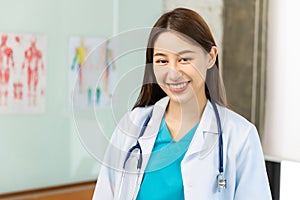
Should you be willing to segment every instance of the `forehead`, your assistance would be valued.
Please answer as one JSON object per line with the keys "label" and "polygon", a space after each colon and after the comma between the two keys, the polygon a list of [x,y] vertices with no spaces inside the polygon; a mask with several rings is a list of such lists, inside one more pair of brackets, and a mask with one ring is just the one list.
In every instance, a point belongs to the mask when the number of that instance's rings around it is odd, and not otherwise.
{"label": "forehead", "polygon": [[159,35],[154,43],[154,51],[163,51],[167,52],[176,53],[187,50],[189,50],[197,52],[203,52],[203,48],[198,43],[197,45],[195,41],[190,40],[187,38],[181,35],[175,33],[169,32],[164,32]]}

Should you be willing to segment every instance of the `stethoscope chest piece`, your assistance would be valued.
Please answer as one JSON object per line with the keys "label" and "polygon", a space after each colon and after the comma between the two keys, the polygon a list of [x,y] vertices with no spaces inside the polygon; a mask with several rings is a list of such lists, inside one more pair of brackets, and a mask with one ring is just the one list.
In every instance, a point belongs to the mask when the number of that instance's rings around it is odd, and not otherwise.
{"label": "stethoscope chest piece", "polygon": [[224,177],[223,173],[220,173],[217,177],[218,190],[220,193],[221,189],[226,189],[226,179]]}

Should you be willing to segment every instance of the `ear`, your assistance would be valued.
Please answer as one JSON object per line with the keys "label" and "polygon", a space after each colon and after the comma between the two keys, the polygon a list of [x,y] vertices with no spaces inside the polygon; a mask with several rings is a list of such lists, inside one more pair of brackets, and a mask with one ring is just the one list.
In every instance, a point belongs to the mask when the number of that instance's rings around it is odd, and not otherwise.
{"label": "ear", "polygon": [[216,60],[218,54],[218,50],[216,46],[212,46],[212,47],[209,53],[208,68],[209,69],[213,67],[216,61]]}

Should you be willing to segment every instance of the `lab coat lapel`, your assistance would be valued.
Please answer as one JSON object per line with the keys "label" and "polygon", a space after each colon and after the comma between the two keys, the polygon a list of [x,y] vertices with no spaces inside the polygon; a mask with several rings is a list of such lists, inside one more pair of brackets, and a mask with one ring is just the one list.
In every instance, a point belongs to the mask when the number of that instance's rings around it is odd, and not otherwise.
{"label": "lab coat lapel", "polygon": [[197,129],[186,154],[185,157],[186,158],[193,154],[198,153],[200,157],[198,158],[202,159],[204,158],[211,152],[218,141],[218,128],[214,111],[210,101],[207,101],[207,103]]}
{"label": "lab coat lapel", "polygon": [[152,116],[149,122],[144,134],[139,140],[143,153],[143,158],[142,171],[144,171],[146,167],[152,151],[159,128],[167,106],[169,101],[169,97],[165,97],[159,101],[155,104],[152,112]]}
{"label": "lab coat lapel", "polygon": [[[160,125],[163,116],[165,112],[165,110],[169,101],[169,97],[166,97],[157,102],[149,112],[147,115],[152,111],[152,116],[148,124],[142,137],[139,138],[139,142],[142,150],[142,160],[141,173],[143,174],[148,163],[155,141]],[[138,194],[139,187],[142,181],[143,176],[141,175],[137,175],[133,173],[129,173],[124,179],[124,185],[131,186],[129,185],[134,185],[137,187],[133,189],[125,188],[125,192],[120,194],[126,194],[127,198],[123,198],[126,199],[131,199],[131,198],[133,194],[134,200]],[[145,119],[143,119],[142,122],[143,123]]]}
{"label": "lab coat lapel", "polygon": [[[215,114],[211,103],[208,100],[205,108],[197,129],[186,154],[185,157],[186,158],[196,153],[200,154],[199,157],[201,159],[205,158],[212,150],[215,145],[217,145],[218,139],[218,128]],[[142,171],[144,171],[150,157],[153,147],[160,125],[162,118],[164,114],[169,101],[169,97],[165,97],[159,101],[155,104],[152,112],[152,116],[145,131],[144,136],[140,138],[139,142],[143,151],[143,160]],[[219,111],[220,117],[224,119],[222,116],[222,113],[219,106],[217,106]]]}

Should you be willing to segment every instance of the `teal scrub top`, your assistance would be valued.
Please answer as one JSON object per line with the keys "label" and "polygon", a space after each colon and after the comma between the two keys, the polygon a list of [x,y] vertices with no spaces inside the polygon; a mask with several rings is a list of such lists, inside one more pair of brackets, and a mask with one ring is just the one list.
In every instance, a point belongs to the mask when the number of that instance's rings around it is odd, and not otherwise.
{"label": "teal scrub top", "polygon": [[198,126],[198,123],[182,138],[178,141],[173,141],[167,126],[164,118],[163,117],[160,127],[152,152],[151,156],[147,165],[137,198],[137,200],[163,200],[167,199],[178,200],[184,200],[184,194],[182,178],[180,165],[183,158],[186,152],[196,130]]}

